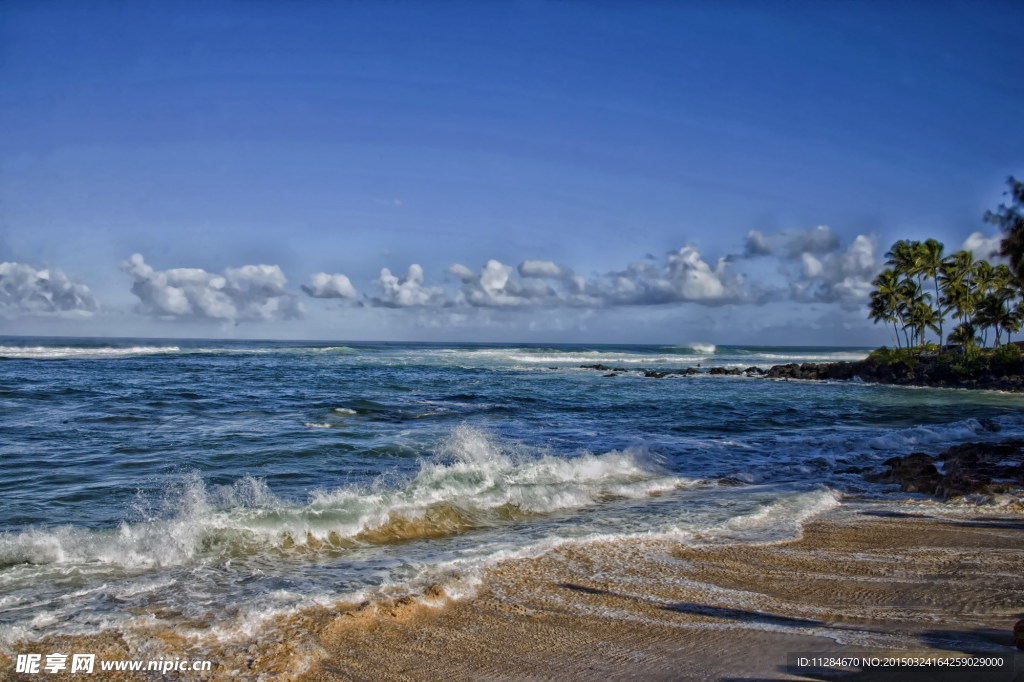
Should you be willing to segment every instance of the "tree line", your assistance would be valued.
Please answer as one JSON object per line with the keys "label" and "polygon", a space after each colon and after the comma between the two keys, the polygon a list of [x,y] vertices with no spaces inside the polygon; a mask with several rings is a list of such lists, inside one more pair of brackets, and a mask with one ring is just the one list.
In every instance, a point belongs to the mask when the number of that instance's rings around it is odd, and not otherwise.
{"label": "tree line", "polygon": [[886,254],[886,268],[875,278],[869,304],[869,317],[876,323],[892,324],[899,348],[924,347],[929,341],[930,332],[940,346],[946,343],[968,347],[1007,344],[1024,323],[1024,183],[1009,177],[1011,203],[985,213],[984,220],[999,227],[1004,233],[999,252],[1009,260],[1010,265],[994,265],[983,259],[975,259],[972,252],[964,250],[945,255],[943,244],[934,239],[919,241],[898,240]]}

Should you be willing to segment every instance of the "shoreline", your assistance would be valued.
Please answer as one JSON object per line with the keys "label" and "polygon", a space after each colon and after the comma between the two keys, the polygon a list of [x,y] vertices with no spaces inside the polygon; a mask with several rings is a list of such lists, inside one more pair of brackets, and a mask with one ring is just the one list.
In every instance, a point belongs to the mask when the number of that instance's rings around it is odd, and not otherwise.
{"label": "shoreline", "polygon": [[[700,545],[660,538],[565,544],[534,558],[505,559],[488,570],[474,596],[451,601],[438,588],[418,597],[308,609],[276,619],[273,630],[255,633],[249,641],[198,649],[173,631],[108,632],[86,637],[56,637],[15,647],[18,652],[93,651],[109,658],[153,658],[156,650],[214,660],[213,673],[174,679],[268,678],[312,682],[340,680],[613,679],[965,679],[937,675],[934,668],[861,671],[795,668],[786,654],[847,655],[960,655],[967,651],[1015,658],[1018,672],[1024,669],[1024,658],[1012,645],[1012,627],[1024,614],[1024,516],[984,508],[917,501],[902,503],[850,500],[808,522],[797,539],[767,544],[730,544],[727,536]],[[1003,670],[972,671],[973,680],[1011,680],[1013,675]],[[0,679],[30,679],[5,673],[14,667],[0,654]],[[138,674],[120,674],[105,679],[149,679]]]}
{"label": "shoreline", "polygon": [[866,357],[864,360],[821,363],[808,362],[773,365],[766,370],[754,365],[744,369],[715,366],[707,368],[688,367],[684,369],[654,370],[650,369],[614,367],[602,364],[581,364],[577,368],[605,372],[604,377],[634,375],[655,379],[674,378],[688,378],[696,376],[731,376],[788,381],[854,381],[883,385],[989,390],[1017,393],[1024,393],[1024,374],[1018,370],[1002,371],[990,368],[965,376],[957,374],[935,363],[922,363],[917,367],[912,367],[903,362],[880,363]]}
{"label": "shoreline", "polygon": [[[796,652],[841,655],[962,655],[960,652],[985,652],[986,655],[1016,656],[1018,670],[1024,663],[1012,645],[1013,626],[1024,604],[1024,579],[1017,570],[1024,560],[1024,520],[1019,515],[991,514],[980,509],[964,511],[936,504],[907,504],[907,512],[892,509],[892,504],[850,502],[814,520],[804,528],[801,538],[776,544],[709,544],[700,547],[665,540],[567,546],[537,558],[513,560],[492,568],[476,597],[435,610],[412,603],[363,622],[338,623],[320,639],[326,656],[302,678],[306,682],[342,679],[417,680],[417,679],[965,679],[935,675],[935,669],[895,670],[897,675],[887,678],[877,670],[845,672],[796,668],[786,658]],[[973,679],[1010,680],[1006,670],[972,671]]]}

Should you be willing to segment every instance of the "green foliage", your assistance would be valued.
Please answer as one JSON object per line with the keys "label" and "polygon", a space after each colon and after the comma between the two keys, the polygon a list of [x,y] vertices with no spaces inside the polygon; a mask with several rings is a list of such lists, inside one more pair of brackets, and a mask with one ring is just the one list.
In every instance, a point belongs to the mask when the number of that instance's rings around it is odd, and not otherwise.
{"label": "green foliage", "polygon": [[868,359],[878,365],[891,365],[902,362],[911,368],[915,368],[920,358],[920,350],[911,348],[898,348],[892,349],[884,346],[873,351],[869,354]]}
{"label": "green foliage", "polygon": [[975,346],[966,346],[944,353],[940,360],[940,365],[957,377],[966,378],[975,377],[988,369],[990,362],[990,352]]}
{"label": "green foliage", "polygon": [[1006,344],[997,347],[991,351],[991,360],[993,364],[998,364],[1004,366],[1010,366],[1019,365],[1021,358],[1021,352],[1020,347],[1015,344]]}

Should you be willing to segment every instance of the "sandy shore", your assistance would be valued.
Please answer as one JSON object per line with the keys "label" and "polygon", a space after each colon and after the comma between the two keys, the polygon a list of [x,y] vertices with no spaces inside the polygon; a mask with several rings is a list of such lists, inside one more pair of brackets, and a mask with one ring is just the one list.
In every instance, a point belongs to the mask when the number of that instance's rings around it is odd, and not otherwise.
{"label": "sandy shore", "polygon": [[[661,679],[737,680],[782,679],[1001,680],[1024,679],[1024,659],[1012,648],[1011,629],[1024,612],[1024,515],[998,515],[981,509],[945,514],[939,504],[888,506],[859,502],[847,504],[808,525],[798,541],[767,545],[727,544],[727,537],[701,547],[662,540],[567,545],[534,559],[509,560],[490,570],[475,597],[453,602],[436,593],[430,598],[309,611],[280,622],[278,632],[246,648],[232,647],[208,654],[216,662],[212,678],[327,680],[525,680]],[[847,669],[799,667],[786,654],[806,653],[822,656],[956,654],[978,652],[1015,659],[1016,669]],[[126,640],[117,635],[29,645],[20,650],[45,652],[60,645],[128,657]],[[185,643],[166,630],[147,634],[170,650],[182,651]],[[0,672],[14,668],[0,660]]]}
{"label": "sandy shore", "polygon": [[[477,597],[436,611],[411,604],[371,619],[362,614],[339,619],[321,634],[326,655],[304,680],[543,679],[909,679],[908,670],[827,673],[788,665],[786,653],[811,652],[827,655],[984,651],[1012,658],[1011,628],[1024,609],[1024,517],[979,514],[953,517],[911,515],[882,510],[869,504],[853,504],[809,525],[801,539],[784,544],[689,547],[663,541],[565,547],[534,560],[508,562],[494,569]],[[931,668],[918,670],[917,679],[1013,679],[1013,673],[953,670],[945,676]]]}

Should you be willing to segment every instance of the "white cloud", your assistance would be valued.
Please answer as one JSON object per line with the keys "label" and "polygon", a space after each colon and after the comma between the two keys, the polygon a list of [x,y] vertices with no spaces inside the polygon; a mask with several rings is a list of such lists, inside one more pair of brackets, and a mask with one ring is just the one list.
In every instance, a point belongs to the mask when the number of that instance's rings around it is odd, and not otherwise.
{"label": "white cloud", "polygon": [[822,225],[809,230],[794,230],[782,232],[779,236],[783,240],[784,248],[791,257],[797,257],[802,253],[808,252],[817,255],[827,254],[838,250],[840,246],[839,236],[832,232],[830,226]]}
{"label": "white cloud", "polygon": [[196,268],[180,268],[158,271],[145,263],[142,255],[137,253],[121,264],[121,268],[133,278],[132,291],[140,300],[140,309],[145,313],[167,318],[192,318],[230,321],[288,319],[300,317],[303,311],[297,297],[285,289],[286,278],[278,265],[250,265],[226,269],[222,276]]}
{"label": "white cloud", "polygon": [[745,244],[744,255],[748,257],[762,256],[771,254],[773,250],[770,244],[763,233],[757,230],[750,230],[747,235]]}
{"label": "white cloud", "polygon": [[839,249],[817,256],[807,252],[800,253],[801,271],[799,278],[790,282],[792,298],[798,301],[823,302],[839,302],[849,305],[858,305],[867,301],[873,287],[871,283],[881,266],[875,255],[876,246],[871,236],[859,235],[844,249]]}
{"label": "white cloud", "polygon": [[358,295],[356,290],[347,276],[343,274],[330,274],[321,272],[310,275],[310,284],[299,287],[308,295],[315,298],[326,298],[355,299]]}
{"label": "white cloud", "polygon": [[568,268],[550,261],[536,260],[523,261],[516,269],[495,259],[489,259],[477,273],[461,265],[453,265],[447,270],[463,282],[453,301],[454,305],[467,305],[483,308],[565,307],[600,306],[602,301],[586,293],[586,279],[575,274]]}
{"label": "white cloud", "polygon": [[607,275],[595,284],[592,290],[609,304],[626,305],[641,305],[680,302],[694,302],[711,305],[740,301],[748,298],[742,276],[730,273],[727,258],[719,259],[713,267],[707,263],[693,245],[668,253],[664,266],[648,263],[633,263],[625,270]]}
{"label": "white cloud", "polygon": [[458,278],[463,282],[471,282],[477,280],[477,275],[469,268],[460,264],[453,264],[447,268],[447,272]]}
{"label": "white cloud", "polygon": [[1000,232],[990,237],[986,237],[980,232],[974,232],[966,239],[960,247],[960,250],[971,251],[975,259],[982,259],[997,263],[1007,263],[1006,259],[999,255],[1001,243],[1003,236]]}
{"label": "white cloud", "polygon": [[27,264],[3,261],[0,265],[0,314],[33,314],[89,316],[99,308],[98,303],[89,288],[85,285],[74,281],[59,269],[49,268],[38,270]]}
{"label": "white cloud", "polygon": [[382,290],[382,297],[370,299],[374,305],[386,307],[408,307],[443,306],[448,304],[444,291],[438,287],[425,286],[423,268],[417,264],[411,264],[408,269],[406,276],[400,279],[392,274],[388,268],[382,268],[380,275],[376,283]]}
{"label": "white cloud", "polygon": [[521,277],[532,278],[541,278],[561,280],[571,275],[571,271],[551,261],[539,260],[525,260],[518,267],[518,271]]}
{"label": "white cloud", "polygon": [[823,265],[816,257],[809,253],[801,253],[802,269],[802,276],[809,279],[812,278],[820,277],[823,271]]}
{"label": "white cloud", "polygon": [[803,253],[819,256],[836,251],[840,248],[840,237],[833,232],[829,226],[822,225],[808,230],[785,230],[768,236],[757,230],[750,230],[746,236],[743,255],[738,257],[749,258],[777,254],[784,258],[799,259]]}

